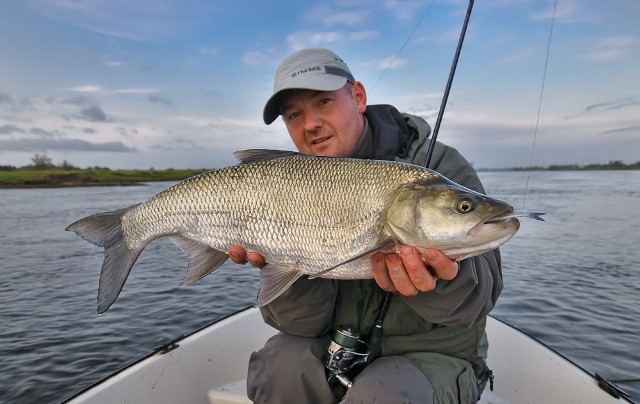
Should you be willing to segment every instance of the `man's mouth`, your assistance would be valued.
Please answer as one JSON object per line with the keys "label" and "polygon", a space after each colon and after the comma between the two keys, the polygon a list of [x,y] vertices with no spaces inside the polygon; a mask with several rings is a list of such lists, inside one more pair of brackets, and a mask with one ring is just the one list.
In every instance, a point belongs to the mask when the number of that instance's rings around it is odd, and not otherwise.
{"label": "man's mouth", "polygon": [[323,137],[312,140],[311,144],[314,145],[316,145],[322,143],[331,138],[331,136],[326,136],[328,137]]}

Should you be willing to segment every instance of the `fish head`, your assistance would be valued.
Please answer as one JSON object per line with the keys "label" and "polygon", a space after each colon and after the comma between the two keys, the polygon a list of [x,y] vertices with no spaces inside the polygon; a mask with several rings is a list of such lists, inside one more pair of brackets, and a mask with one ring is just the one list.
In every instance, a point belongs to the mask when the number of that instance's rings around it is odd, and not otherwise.
{"label": "fish head", "polygon": [[415,246],[420,252],[426,248],[435,248],[445,253],[448,257],[457,261],[494,249],[508,241],[519,229],[520,224],[517,218],[509,216],[513,211],[513,207],[505,202],[474,191],[443,178],[436,183],[417,183],[406,186],[399,191],[390,205],[386,215],[386,229],[391,237],[404,244]]}

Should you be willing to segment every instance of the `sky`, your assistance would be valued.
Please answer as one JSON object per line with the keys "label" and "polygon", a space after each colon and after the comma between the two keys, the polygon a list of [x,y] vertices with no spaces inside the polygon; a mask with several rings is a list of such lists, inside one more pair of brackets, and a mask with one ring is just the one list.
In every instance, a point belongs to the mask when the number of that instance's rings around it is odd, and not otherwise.
{"label": "sky", "polygon": [[[295,149],[280,119],[268,127],[262,120],[262,109],[272,90],[274,75],[280,61],[293,52],[306,47],[328,47],[342,57],[366,88],[369,104],[392,104],[401,111],[419,115],[434,125],[441,102],[468,2],[455,0],[318,0],[313,2],[180,0],[7,0],[0,1],[0,165],[27,166],[36,154],[45,154],[57,165],[64,161],[80,167],[141,168],[215,168],[235,164],[232,151],[251,148]],[[629,164],[640,161],[640,4],[634,0],[484,0],[475,3],[438,139],[456,148],[477,168],[527,167],[531,165],[607,163],[617,159]]]}

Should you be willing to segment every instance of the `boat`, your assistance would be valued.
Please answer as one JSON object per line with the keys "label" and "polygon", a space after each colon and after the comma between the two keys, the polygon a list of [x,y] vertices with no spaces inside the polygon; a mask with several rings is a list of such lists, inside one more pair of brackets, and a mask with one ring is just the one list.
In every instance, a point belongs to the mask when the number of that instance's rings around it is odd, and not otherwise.
{"label": "boat", "polygon": [[[251,403],[246,394],[246,371],[250,354],[264,345],[265,341],[278,331],[263,322],[259,309],[250,307],[211,324],[189,335],[170,342],[158,348],[152,353],[71,397],[65,403],[69,404],[116,403],[191,403],[230,404]],[[479,403],[630,403],[629,397],[616,386],[585,370],[529,335],[489,315],[486,328],[490,346],[488,362],[494,376],[493,391],[487,386]]]}

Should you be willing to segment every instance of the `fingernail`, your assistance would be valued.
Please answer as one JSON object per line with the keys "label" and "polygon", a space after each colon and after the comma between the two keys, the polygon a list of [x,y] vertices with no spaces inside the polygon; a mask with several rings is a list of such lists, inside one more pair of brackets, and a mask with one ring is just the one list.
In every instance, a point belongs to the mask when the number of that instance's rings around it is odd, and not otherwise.
{"label": "fingernail", "polygon": [[400,250],[401,253],[404,258],[409,258],[413,256],[414,252],[414,248],[409,246],[403,246]]}
{"label": "fingernail", "polygon": [[437,260],[438,256],[438,254],[434,251],[429,249],[425,251],[425,256],[429,261],[433,261]]}

